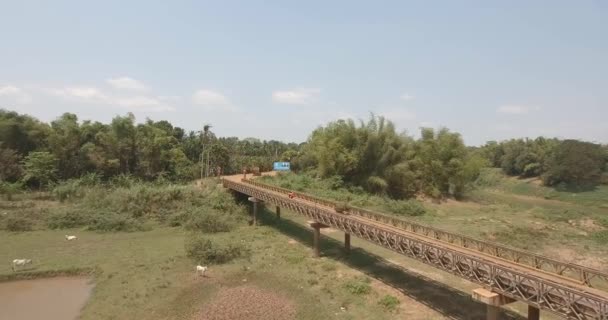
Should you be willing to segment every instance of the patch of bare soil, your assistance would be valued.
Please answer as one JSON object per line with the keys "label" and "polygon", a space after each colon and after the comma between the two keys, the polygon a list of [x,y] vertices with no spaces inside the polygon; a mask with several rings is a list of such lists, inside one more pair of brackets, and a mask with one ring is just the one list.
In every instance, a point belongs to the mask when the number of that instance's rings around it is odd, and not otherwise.
{"label": "patch of bare soil", "polygon": [[450,198],[439,200],[426,197],[417,197],[417,199],[423,202],[430,204],[440,205],[442,206],[456,208],[461,208],[478,209],[483,206],[477,202],[467,201],[460,201]]}
{"label": "patch of bare soil", "polygon": [[605,229],[605,228],[600,225],[597,224],[596,221],[590,218],[584,218],[578,222],[579,226],[584,230],[593,232],[594,231],[601,231]]}
{"label": "patch of bare soil", "polygon": [[200,320],[284,320],[295,319],[296,311],[294,304],[288,299],[273,292],[262,289],[249,286],[240,286],[242,287],[227,288],[221,289],[213,300],[204,307],[195,319]]}
{"label": "patch of bare soil", "polygon": [[596,269],[601,270],[605,269],[605,265],[606,261],[600,257],[594,256],[587,256],[583,255],[572,249],[565,248],[561,247],[555,247],[547,249],[547,254],[556,258],[562,261],[573,263]]}

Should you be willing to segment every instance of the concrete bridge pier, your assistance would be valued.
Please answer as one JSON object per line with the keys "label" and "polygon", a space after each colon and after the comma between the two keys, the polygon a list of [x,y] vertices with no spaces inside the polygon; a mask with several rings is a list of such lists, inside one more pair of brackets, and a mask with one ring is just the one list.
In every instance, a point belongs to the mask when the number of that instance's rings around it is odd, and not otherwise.
{"label": "concrete bridge pier", "polygon": [[500,314],[500,306],[510,303],[514,302],[514,300],[507,297],[490,291],[484,288],[480,288],[473,290],[472,296],[473,300],[481,302],[487,305],[487,313],[486,320],[499,320]]}
{"label": "concrete bridge pier", "polygon": [[344,233],[344,246],[345,252],[346,254],[350,254],[351,248],[351,238],[350,233]]}
{"label": "concrete bridge pier", "polygon": [[528,320],[539,320],[540,318],[540,311],[537,307],[530,305],[528,305]]}
{"label": "concrete bridge pier", "polygon": [[329,227],[328,226],[318,222],[314,221],[308,221],[309,225],[313,228],[313,257],[317,258],[320,257],[320,229],[325,228]]}
{"label": "concrete bridge pier", "polygon": [[252,225],[256,226],[257,224],[257,216],[259,208],[260,207],[263,205],[263,201],[260,200],[255,198],[256,197],[249,197],[248,200],[253,203],[253,210],[252,214],[253,216],[253,220]]}
{"label": "concrete bridge pier", "polygon": [[281,215],[281,208],[278,206],[276,206],[276,215],[277,219],[280,219]]}

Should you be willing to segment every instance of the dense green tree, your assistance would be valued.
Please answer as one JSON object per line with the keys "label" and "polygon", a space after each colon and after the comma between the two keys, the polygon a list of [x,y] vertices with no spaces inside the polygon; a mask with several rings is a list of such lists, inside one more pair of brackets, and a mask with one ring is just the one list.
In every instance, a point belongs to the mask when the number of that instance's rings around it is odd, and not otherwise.
{"label": "dense green tree", "polygon": [[32,117],[25,115],[21,115],[15,112],[0,109],[0,142],[5,147],[17,151],[19,154],[24,155],[33,150],[40,150],[46,147],[47,138],[49,134],[49,126],[40,122]]}
{"label": "dense green tree", "polygon": [[533,140],[529,139],[513,139],[498,143],[493,141],[489,142],[481,149],[480,153],[484,155],[489,162],[491,166],[502,168],[506,174],[527,177],[534,177],[539,176],[546,171],[547,161],[559,143],[558,139],[547,139],[542,137]]}
{"label": "dense green tree", "polygon": [[23,162],[24,174],[23,180],[27,182],[37,182],[39,188],[46,186],[57,177],[57,165],[58,159],[52,154],[48,152],[30,152],[25,158]]}
{"label": "dense green tree", "polygon": [[606,162],[604,153],[599,145],[587,142],[583,142],[575,140],[565,140],[559,144],[548,161],[546,173],[543,176],[543,180],[546,185],[554,185],[562,183],[575,186],[588,186],[598,184],[601,178],[602,172]]}
{"label": "dense green tree", "polygon": [[17,152],[11,149],[6,148],[2,148],[2,144],[0,142],[0,182],[5,181],[14,182],[20,179],[22,174],[22,170],[20,162],[21,158]]}
{"label": "dense green tree", "polygon": [[470,158],[460,136],[445,129],[441,129],[437,133],[432,129],[422,129],[421,139],[416,141],[402,133],[397,133],[393,124],[384,118],[371,115],[369,122],[361,122],[358,127],[353,121],[340,120],[315,130],[304,147],[296,162],[304,167],[312,168],[321,177],[339,176],[344,182],[361,186],[371,192],[389,195],[396,198],[410,197],[420,192],[436,197],[448,195],[461,196],[466,186],[475,179],[480,169],[479,158]]}
{"label": "dense green tree", "polygon": [[65,179],[74,177],[78,177],[84,173],[90,166],[86,152],[82,148],[87,141],[87,137],[92,140],[90,136],[83,134],[76,115],[68,113],[65,113],[59,118],[51,123],[51,131],[48,137],[49,150],[53,153],[58,160],[58,171],[59,177]]}

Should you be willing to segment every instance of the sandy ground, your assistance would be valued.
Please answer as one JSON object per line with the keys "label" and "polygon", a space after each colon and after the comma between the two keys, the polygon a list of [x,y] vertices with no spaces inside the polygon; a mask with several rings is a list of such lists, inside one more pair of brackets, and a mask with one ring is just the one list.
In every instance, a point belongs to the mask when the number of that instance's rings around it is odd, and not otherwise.
{"label": "sandy ground", "polygon": [[296,310],[294,304],[288,299],[275,293],[255,287],[247,286],[241,286],[239,287],[221,289],[213,300],[208,304],[204,308],[195,319],[206,320],[284,320],[295,319]]}

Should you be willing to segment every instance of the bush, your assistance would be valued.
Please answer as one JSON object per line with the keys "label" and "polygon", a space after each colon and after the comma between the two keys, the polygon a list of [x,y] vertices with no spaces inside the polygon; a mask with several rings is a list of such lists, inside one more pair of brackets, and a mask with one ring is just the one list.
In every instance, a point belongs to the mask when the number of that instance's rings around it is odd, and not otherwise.
{"label": "bush", "polygon": [[79,184],[82,186],[89,186],[89,187],[101,185],[102,184],[101,177],[101,176],[96,173],[87,173],[79,178]]}
{"label": "bush", "polygon": [[335,209],[336,212],[341,213],[348,211],[350,208],[349,204],[345,202],[341,202],[336,204],[334,209]]}
{"label": "bush", "polygon": [[608,230],[602,230],[604,231],[599,231],[595,232],[591,235],[592,239],[596,241],[598,243],[604,245],[608,244]]}
{"label": "bush", "polygon": [[211,233],[226,232],[230,231],[234,228],[234,224],[232,220],[228,215],[213,211],[197,210],[191,213],[190,212],[190,217],[186,223],[186,229],[193,230],[201,231],[207,233]]}
{"label": "bush", "polygon": [[131,187],[136,184],[140,183],[139,179],[133,176],[126,174],[121,174],[111,178],[109,182],[114,187],[130,188]]}
{"label": "bush", "polygon": [[10,217],[6,219],[5,227],[7,231],[17,232],[30,231],[33,229],[34,223],[30,220],[26,218],[20,217]]}
{"label": "bush", "polygon": [[424,206],[419,202],[415,200],[388,200],[385,205],[388,211],[399,215],[416,216],[421,216],[425,214],[426,210]]}
{"label": "bush", "polygon": [[10,201],[12,201],[14,195],[19,193],[23,187],[23,184],[20,182],[13,183],[5,182],[0,181],[0,194],[2,194],[5,200]]}
{"label": "bush", "polygon": [[78,179],[74,179],[72,180],[68,180],[61,183],[55,186],[52,191],[53,196],[61,202],[75,198],[81,198],[84,194],[84,189],[82,188]]}
{"label": "bush", "polygon": [[601,182],[602,170],[605,164],[604,155],[600,145],[574,140],[565,140],[561,142],[547,162],[547,171],[542,177],[544,183],[549,186],[553,186],[563,182],[571,186],[580,187],[586,187],[595,185]]}
{"label": "bush", "polygon": [[348,281],[345,285],[345,288],[352,294],[359,295],[363,295],[367,294],[371,292],[370,280],[367,278],[359,278]]}
{"label": "bush", "polygon": [[249,250],[240,243],[221,243],[203,236],[195,236],[185,243],[185,249],[188,257],[198,264],[219,264],[226,263],[235,259],[249,254]]}
{"label": "bush", "polygon": [[390,295],[385,295],[385,296],[381,298],[378,302],[378,304],[382,306],[385,310],[391,311],[395,311],[401,302],[395,297]]}
{"label": "bush", "polygon": [[137,220],[120,215],[112,213],[107,212],[105,213],[99,213],[92,216],[91,217],[88,223],[88,230],[100,231],[105,232],[117,232],[121,231],[126,232],[139,231],[143,230],[143,226],[141,222]]}
{"label": "bush", "polygon": [[47,219],[47,224],[49,228],[54,229],[65,229],[81,227],[87,225],[89,221],[88,215],[84,214],[79,210],[71,210],[50,215]]}

